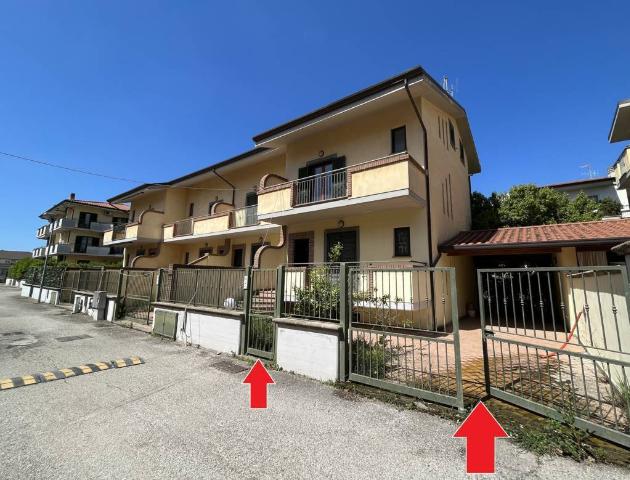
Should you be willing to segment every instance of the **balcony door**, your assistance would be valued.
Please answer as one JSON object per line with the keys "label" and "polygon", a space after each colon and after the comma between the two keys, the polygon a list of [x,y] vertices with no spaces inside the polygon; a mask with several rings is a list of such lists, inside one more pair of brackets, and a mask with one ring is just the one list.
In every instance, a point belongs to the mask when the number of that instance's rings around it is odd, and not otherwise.
{"label": "balcony door", "polygon": [[80,212],[79,214],[78,225],[79,228],[90,228],[90,224],[98,221],[98,216],[96,213],[84,212]]}
{"label": "balcony door", "polygon": [[298,176],[303,181],[298,181],[296,195],[297,204],[315,203],[345,196],[345,171],[339,169],[345,168],[345,157],[332,156],[322,160],[316,160],[299,169]]}
{"label": "balcony door", "polygon": [[325,235],[326,237],[326,257],[323,261],[329,261],[331,249],[338,243],[341,244],[342,248],[340,260],[342,262],[359,262],[358,239],[358,229],[345,229],[341,230],[327,231]]}
{"label": "balcony door", "polygon": [[95,237],[78,236],[75,238],[74,249],[74,253],[87,253],[87,247],[92,246],[99,247],[99,238]]}

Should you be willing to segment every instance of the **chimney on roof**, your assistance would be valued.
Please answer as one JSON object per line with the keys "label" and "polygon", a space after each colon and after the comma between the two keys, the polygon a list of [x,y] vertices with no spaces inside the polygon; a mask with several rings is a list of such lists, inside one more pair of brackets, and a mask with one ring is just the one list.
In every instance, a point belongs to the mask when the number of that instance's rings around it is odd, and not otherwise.
{"label": "chimney on roof", "polygon": [[75,193],[70,193],[69,198],[71,200],[75,200],[76,196],[75,197]]}

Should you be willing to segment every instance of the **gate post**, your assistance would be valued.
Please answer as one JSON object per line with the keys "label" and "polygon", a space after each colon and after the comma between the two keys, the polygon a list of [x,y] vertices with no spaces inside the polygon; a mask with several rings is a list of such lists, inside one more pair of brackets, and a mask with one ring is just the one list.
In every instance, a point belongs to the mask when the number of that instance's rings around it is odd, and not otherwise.
{"label": "gate post", "polygon": [[161,294],[163,278],[163,269],[159,267],[158,272],[157,282],[156,291],[156,301],[160,302],[161,298]]}
{"label": "gate post", "polygon": [[348,288],[348,282],[349,278],[347,264],[346,262],[340,263],[339,288],[339,320],[340,324],[339,341],[339,350],[338,369],[339,381],[346,381],[348,376],[347,368],[348,364],[348,348],[347,344],[349,341],[348,334],[349,316],[351,315],[352,305],[349,300],[349,294],[352,290]]}
{"label": "gate post", "polygon": [[483,296],[483,285],[482,272],[477,269],[477,282],[479,301],[480,324],[482,339],[482,344],[483,362],[485,386],[487,395],[490,395],[490,374],[488,352],[485,325],[485,306]]}
{"label": "gate post", "polygon": [[277,319],[282,316],[284,308],[284,300],[285,278],[285,273],[286,265],[281,265],[277,267],[276,293],[275,304],[275,310],[274,315]]}
{"label": "gate post", "polygon": [[245,275],[243,285],[244,307],[244,315],[240,330],[240,354],[243,355],[247,353],[247,345],[246,341],[249,330],[251,307],[251,291],[253,270],[251,266],[247,266],[245,271]]}
{"label": "gate post", "polygon": [[121,299],[122,287],[124,268],[123,268],[119,270],[119,276],[117,284],[116,303],[116,318],[120,318],[119,316],[121,312]]}
{"label": "gate post", "polygon": [[[148,325],[150,324],[151,316],[151,305],[152,303],[155,279],[155,271],[153,270],[150,275],[150,286],[147,301],[147,317],[146,324]],[[159,280],[159,275],[158,277],[158,282]],[[159,284],[158,287],[159,289]]]}
{"label": "gate post", "polygon": [[449,269],[451,302],[451,310],[453,329],[453,335],[455,359],[456,388],[457,390],[457,405],[459,410],[463,412],[464,410],[463,385],[461,359],[460,339],[459,330],[459,324],[458,303],[456,277],[456,269],[451,267]]}
{"label": "gate post", "polygon": [[101,291],[102,289],[103,280],[105,273],[105,267],[103,266],[102,265],[97,286],[97,291]]}

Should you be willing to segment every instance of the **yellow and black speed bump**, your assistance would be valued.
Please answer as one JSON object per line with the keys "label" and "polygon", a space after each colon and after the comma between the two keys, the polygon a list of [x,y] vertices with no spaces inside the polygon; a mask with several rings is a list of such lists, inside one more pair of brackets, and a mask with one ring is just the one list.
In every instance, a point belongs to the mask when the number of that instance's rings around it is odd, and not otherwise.
{"label": "yellow and black speed bump", "polygon": [[127,358],[86,364],[77,367],[63,368],[44,372],[4,379],[0,380],[0,390],[5,390],[33,384],[49,382],[76,376],[98,372],[100,371],[137,365],[145,363],[143,359],[136,356]]}

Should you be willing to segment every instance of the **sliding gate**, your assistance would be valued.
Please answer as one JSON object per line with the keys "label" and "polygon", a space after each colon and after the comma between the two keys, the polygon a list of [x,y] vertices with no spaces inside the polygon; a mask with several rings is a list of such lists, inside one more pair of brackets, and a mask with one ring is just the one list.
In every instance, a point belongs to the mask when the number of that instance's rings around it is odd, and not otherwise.
{"label": "sliding gate", "polygon": [[629,419],[630,415],[630,324],[628,314],[628,280],[625,267],[574,267],[558,268],[478,269],[478,283],[486,383],[488,394],[546,416],[572,422],[578,427],[630,447]]}
{"label": "sliding gate", "polygon": [[349,349],[349,380],[458,407],[464,408],[461,366],[455,269],[449,268],[430,268],[424,267],[392,268],[363,264],[349,267],[347,296],[349,309],[348,339]]}

